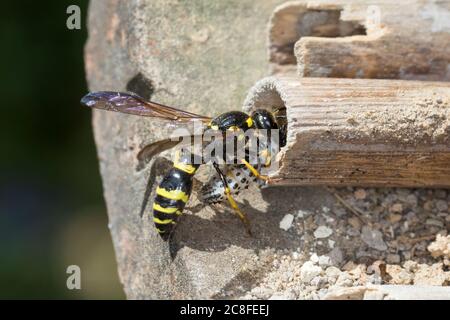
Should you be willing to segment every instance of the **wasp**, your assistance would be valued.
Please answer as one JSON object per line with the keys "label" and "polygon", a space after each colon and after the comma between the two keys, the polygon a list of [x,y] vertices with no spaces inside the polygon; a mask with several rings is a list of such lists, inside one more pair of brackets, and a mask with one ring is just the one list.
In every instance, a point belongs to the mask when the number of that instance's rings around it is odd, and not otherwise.
{"label": "wasp", "polygon": [[[282,113],[282,109],[271,111],[264,109],[258,109],[249,114],[239,111],[227,112],[213,118],[200,115],[146,100],[133,93],[101,91],[89,93],[81,99],[81,104],[87,107],[130,114],[146,117],[158,118],[175,122],[182,122],[201,121],[205,126],[204,134],[207,130],[219,133],[221,139],[217,139],[212,142],[215,146],[220,145],[217,150],[225,149],[225,141],[229,140],[226,134],[233,133],[233,139],[241,140],[245,137],[244,133],[251,129],[257,134],[265,130],[279,130],[280,135],[277,143],[259,141],[256,157],[251,158],[247,147],[243,156],[237,157],[236,150],[232,151],[233,161],[229,162],[223,166],[219,160],[225,158],[224,154],[230,155],[226,152],[218,156],[214,154],[206,161],[203,156],[199,159],[191,149],[185,149],[176,152],[172,168],[165,175],[156,189],[153,205],[153,221],[157,231],[164,240],[168,240],[191,195],[194,176],[201,165],[210,162],[214,168],[217,174],[208,181],[201,189],[199,199],[206,204],[213,204],[227,201],[235,213],[244,224],[247,231],[251,236],[249,220],[239,207],[234,198],[242,189],[247,189],[252,182],[260,186],[266,185],[269,176],[261,174],[261,169],[270,166],[274,156],[279,148],[285,145],[287,124]],[[248,143],[246,139],[244,146]]]}

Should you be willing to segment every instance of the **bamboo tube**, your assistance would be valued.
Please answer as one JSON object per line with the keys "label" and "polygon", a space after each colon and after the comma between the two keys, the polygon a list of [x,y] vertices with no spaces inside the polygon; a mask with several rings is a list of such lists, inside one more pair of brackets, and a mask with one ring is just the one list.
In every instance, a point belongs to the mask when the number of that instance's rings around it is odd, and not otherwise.
{"label": "bamboo tube", "polygon": [[445,187],[450,187],[450,84],[442,82],[320,78],[303,78],[292,76],[266,78],[258,82],[250,91],[244,104],[245,112],[257,108],[277,108],[285,106],[288,124],[287,145],[278,153],[279,169],[270,174],[272,185],[313,185],[358,186]]}

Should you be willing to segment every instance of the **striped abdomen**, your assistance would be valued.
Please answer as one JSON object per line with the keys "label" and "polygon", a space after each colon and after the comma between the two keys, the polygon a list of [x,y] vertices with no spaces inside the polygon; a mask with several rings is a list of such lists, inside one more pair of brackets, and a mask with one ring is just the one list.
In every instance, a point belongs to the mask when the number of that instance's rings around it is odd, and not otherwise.
{"label": "striped abdomen", "polygon": [[199,165],[190,165],[184,160],[178,160],[175,161],[174,166],[163,179],[156,190],[156,196],[153,205],[153,221],[158,232],[164,240],[167,240],[177,220],[182,213],[185,206],[189,199],[192,189],[192,179]]}

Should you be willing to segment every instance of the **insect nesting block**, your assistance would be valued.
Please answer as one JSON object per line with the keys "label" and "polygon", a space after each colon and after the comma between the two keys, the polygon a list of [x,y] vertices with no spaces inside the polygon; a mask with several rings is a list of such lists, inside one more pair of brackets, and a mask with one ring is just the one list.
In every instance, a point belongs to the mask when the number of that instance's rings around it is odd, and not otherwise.
{"label": "insect nesting block", "polygon": [[287,145],[278,153],[279,167],[271,176],[273,185],[315,185],[360,186],[439,187],[450,187],[450,84],[442,82],[323,78],[301,78],[295,76],[267,77],[257,83],[250,91],[244,104],[245,112],[257,108],[276,108],[285,107],[288,124]]}

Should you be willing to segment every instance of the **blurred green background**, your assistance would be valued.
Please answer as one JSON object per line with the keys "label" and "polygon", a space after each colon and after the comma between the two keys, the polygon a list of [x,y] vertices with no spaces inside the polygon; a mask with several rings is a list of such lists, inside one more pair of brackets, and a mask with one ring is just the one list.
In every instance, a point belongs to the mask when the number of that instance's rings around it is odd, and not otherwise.
{"label": "blurred green background", "polygon": [[[91,112],[79,106],[79,100],[87,92],[83,62],[83,48],[87,35],[86,25],[87,1],[9,1],[2,4],[0,27],[1,94],[0,141],[0,298],[100,299],[105,298],[125,298],[119,282],[111,239],[107,227],[107,219],[91,127]],[[66,8],[72,4],[80,5],[82,15],[82,30],[68,30],[66,26]],[[68,290],[66,286],[66,267],[73,264],[81,266],[81,290]]]}

